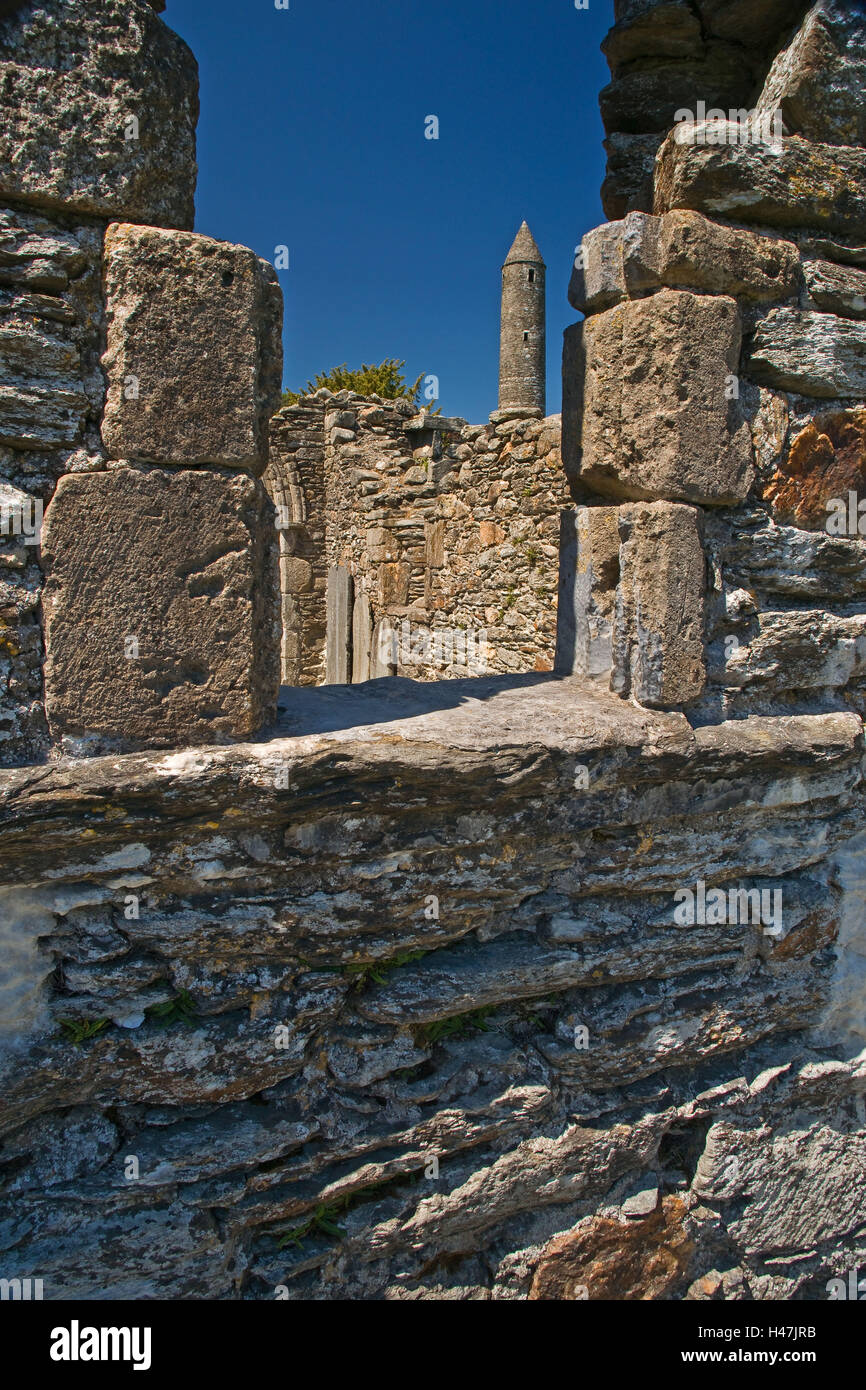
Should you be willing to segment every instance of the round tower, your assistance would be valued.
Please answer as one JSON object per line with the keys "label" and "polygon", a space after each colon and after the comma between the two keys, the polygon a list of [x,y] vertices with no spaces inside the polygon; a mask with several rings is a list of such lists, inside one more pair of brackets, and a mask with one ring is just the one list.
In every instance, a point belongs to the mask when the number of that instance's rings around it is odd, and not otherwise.
{"label": "round tower", "polygon": [[502,269],[499,410],[521,410],[528,414],[543,416],[545,412],[546,386],[546,328],[545,265],[528,225],[523,221]]}

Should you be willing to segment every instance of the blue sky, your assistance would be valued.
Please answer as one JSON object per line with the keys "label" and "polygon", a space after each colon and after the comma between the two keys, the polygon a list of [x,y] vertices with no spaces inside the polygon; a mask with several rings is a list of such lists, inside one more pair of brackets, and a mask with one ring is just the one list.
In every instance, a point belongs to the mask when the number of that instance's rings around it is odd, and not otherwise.
{"label": "blue sky", "polygon": [[[500,266],[523,217],[528,220],[548,266],[548,412],[560,410],[561,330],[576,318],[565,297],[574,247],[584,231],[604,220],[598,195],[605,167],[597,95],[609,76],[598,45],[613,21],[613,0],[589,0],[589,9],[577,10],[573,0],[290,0],[289,10],[277,10],[272,0],[169,0],[163,19],[189,42],[202,70],[197,231],[250,246],[273,262],[277,246],[289,247],[290,268],[279,273],[285,297],[285,382],[295,388],[330,366],[405,357],[410,380],[422,373],[439,376],[442,412],[480,422],[497,406]],[[425,117],[439,116],[439,141],[424,139]]]}

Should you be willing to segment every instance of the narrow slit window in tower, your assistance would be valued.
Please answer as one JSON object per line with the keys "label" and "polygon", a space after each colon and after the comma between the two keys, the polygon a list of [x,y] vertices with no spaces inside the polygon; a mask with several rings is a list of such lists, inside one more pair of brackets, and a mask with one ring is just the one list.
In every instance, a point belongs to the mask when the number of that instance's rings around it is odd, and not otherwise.
{"label": "narrow slit window in tower", "polygon": [[535,277],[535,273],[534,269],[529,269],[528,274],[529,283],[534,283]]}

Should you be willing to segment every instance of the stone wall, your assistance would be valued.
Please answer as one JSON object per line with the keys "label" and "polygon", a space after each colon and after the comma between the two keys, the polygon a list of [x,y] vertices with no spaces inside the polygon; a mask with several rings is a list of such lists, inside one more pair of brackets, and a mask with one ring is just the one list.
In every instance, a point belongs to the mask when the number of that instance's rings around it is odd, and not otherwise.
{"label": "stone wall", "polygon": [[[800,27],[790,31],[750,104],[758,114],[748,129],[712,112],[706,123],[681,122],[665,136],[655,162],[652,212],[635,210],[585,236],[572,280],[570,300],[587,318],[567,332],[564,372],[564,460],[579,501],[608,512],[609,527],[583,525],[585,566],[608,572],[594,584],[592,601],[612,656],[603,674],[619,690],[651,704],[683,706],[700,722],[748,712],[863,709],[864,614],[861,574],[865,553],[856,518],[857,497],[866,469],[866,219],[862,194],[866,173],[862,117],[866,16],[861,9],[827,2],[811,6]],[[668,540],[653,557],[636,608],[631,591],[646,525],[629,519],[636,498],[668,512]],[[672,44],[676,30],[665,4],[622,19],[608,44],[651,44],[651,34]],[[673,61],[664,78],[667,100],[686,110],[715,100],[697,73]],[[575,670],[587,670],[589,617],[578,612]],[[798,6],[757,6],[771,32],[771,15],[792,17]],[[666,670],[686,642],[694,659],[677,671]],[[701,547],[706,566],[684,558]],[[614,520],[621,534],[619,546],[609,541]],[[679,19],[690,31],[693,16],[684,10]],[[681,519],[692,508],[687,541]]]}
{"label": "stone wall", "polygon": [[274,272],[249,251],[192,234],[198,85],[195,58],[144,0],[51,0],[35,5],[7,7],[0,21],[0,365],[0,764],[26,764],[53,754],[249,736],[275,715],[278,674],[272,514],[258,476],[267,459],[267,423],[281,387],[281,299]]}
{"label": "stone wall", "polygon": [[601,194],[606,217],[618,220],[632,210],[653,211],[654,158],[678,111],[703,101],[706,109],[749,109],[760,91],[773,56],[809,10],[809,0],[614,0],[615,23],[602,45],[611,70],[611,80],[599,97],[606,133],[607,171]]}
{"label": "stone wall", "polygon": [[269,465],[264,480],[276,508],[280,540],[280,575],[282,643],[282,678],[287,685],[318,685],[325,680],[327,554],[324,403],[314,398],[280,410],[271,421]]}
{"label": "stone wall", "polygon": [[[565,680],[520,690],[499,679],[300,692],[277,736],[248,746],[90,760],[0,775],[3,922],[16,921],[0,977],[1,1176],[14,1203],[2,1233],[3,1276],[43,1278],[46,1298],[826,1298],[827,1282],[864,1262],[864,1063],[845,1060],[862,1047],[862,724],[854,713],[744,720],[693,731],[681,715],[651,714]],[[684,888],[698,896],[691,920],[675,913]],[[769,913],[747,906],[756,890]]]}
{"label": "stone wall", "polygon": [[332,605],[332,622],[346,626],[342,642],[354,682],[392,673],[427,680],[489,671],[519,673],[552,670],[555,653],[559,516],[570,497],[561,467],[559,416],[538,420],[521,411],[496,413],[485,426],[415,414],[410,403],[322,392],[276,414],[271,426],[271,460],[266,478],[275,504],[285,508],[283,576],[284,678],[288,684],[314,684],[338,678],[326,662],[327,571],[340,570],[351,576],[352,594],[347,605]]}
{"label": "stone wall", "polygon": [[[416,416],[396,403],[321,394],[277,415],[267,484],[280,511],[287,667],[301,685],[339,674],[340,687],[288,690],[274,726],[277,573],[272,510],[261,486],[279,363],[274,275],[251,252],[189,233],[192,171],[172,182],[196,103],[188,82],[173,97],[178,137],[167,152],[165,126],[136,152],[111,144],[112,104],[80,87],[106,71],[126,104],[129,35],[146,42],[135,63],[157,106],[192,63],[143,0],[50,1],[2,20],[3,101],[48,88],[65,120],[42,154],[28,102],[11,117],[23,164],[0,141],[2,349],[10,366],[0,395],[3,489],[49,503],[40,552],[19,533],[5,553],[3,702],[8,761],[31,762],[55,738],[50,762],[0,771],[0,1278],[41,1279],[46,1299],[825,1299],[866,1262],[866,1121],[862,661],[863,552],[856,489],[864,468],[862,38],[854,12],[770,0],[630,1],[618,8],[624,97],[667,67],[679,107],[700,96],[689,55],[699,11],[703,58],[722,74],[744,50],[786,126],[781,149],[677,142],[664,105],[628,138],[662,137],[651,203],[588,235],[571,294],[586,320],[566,333],[562,449],[557,421],[498,414],[486,427]],[[374,639],[402,625],[487,629],[495,676],[363,682],[393,649]],[[857,534],[828,532],[825,503],[848,492]],[[63,140],[84,129],[93,141],[77,160]],[[404,674],[454,674],[422,660]],[[782,27],[804,20],[773,61]],[[681,62],[658,64],[682,35]],[[42,613],[48,648],[42,699]]]}

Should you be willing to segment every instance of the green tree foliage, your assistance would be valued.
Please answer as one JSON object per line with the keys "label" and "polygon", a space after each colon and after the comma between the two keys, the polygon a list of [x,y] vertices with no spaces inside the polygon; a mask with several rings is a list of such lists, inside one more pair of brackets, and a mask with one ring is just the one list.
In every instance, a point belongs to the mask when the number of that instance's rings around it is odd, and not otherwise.
{"label": "green tree foliage", "polygon": [[312,394],[324,387],[335,393],[347,389],[364,396],[377,395],[385,399],[405,398],[411,401],[415,407],[420,409],[420,397],[423,374],[412,385],[407,382],[402,372],[405,362],[395,359],[387,359],[378,365],[366,364],[351,370],[344,364],[325,373],[320,373],[299,392],[285,390],[282,397],[283,405],[295,404],[302,396]]}

